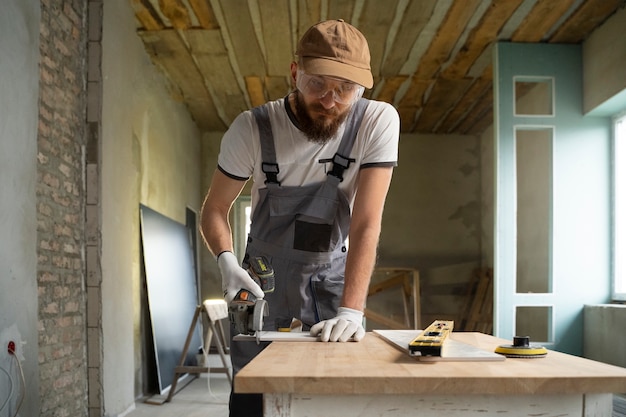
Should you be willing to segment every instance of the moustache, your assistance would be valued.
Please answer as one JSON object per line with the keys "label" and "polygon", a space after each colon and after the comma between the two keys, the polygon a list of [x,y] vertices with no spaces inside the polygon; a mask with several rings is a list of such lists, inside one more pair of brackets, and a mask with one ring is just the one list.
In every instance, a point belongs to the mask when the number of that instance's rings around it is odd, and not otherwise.
{"label": "moustache", "polygon": [[338,108],[334,107],[327,109],[323,106],[318,104],[311,104],[309,107],[310,110],[316,113],[318,113],[327,116],[335,116],[339,114]]}

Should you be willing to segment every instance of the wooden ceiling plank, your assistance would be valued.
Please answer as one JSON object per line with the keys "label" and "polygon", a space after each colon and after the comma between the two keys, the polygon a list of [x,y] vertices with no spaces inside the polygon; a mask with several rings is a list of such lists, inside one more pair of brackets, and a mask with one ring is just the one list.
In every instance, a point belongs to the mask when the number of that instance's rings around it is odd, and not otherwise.
{"label": "wooden ceiling plank", "polygon": [[400,86],[405,82],[408,77],[406,76],[397,76],[395,77],[385,78],[384,83],[381,89],[378,93],[375,99],[381,101],[393,104],[395,99],[395,96]]}
{"label": "wooden ceiling plank", "polygon": [[620,7],[624,5],[623,0],[588,0],[583,3],[557,30],[549,40],[552,43],[579,43],[586,39],[593,29],[602,23]]}
{"label": "wooden ceiling plank", "polygon": [[288,76],[290,73],[290,64],[294,58],[295,47],[292,43],[291,36],[291,21],[289,11],[289,0],[259,0],[259,5],[263,37],[265,45],[267,69],[268,76]]}
{"label": "wooden ceiling plank", "polygon": [[184,3],[180,0],[159,0],[159,6],[162,12],[171,22],[173,27],[177,29],[186,29],[192,27],[191,19],[189,15],[189,11]]}
{"label": "wooden ceiling plank", "polygon": [[476,121],[474,125],[464,133],[470,135],[476,135],[474,136],[480,135],[488,128],[493,124],[493,111],[491,107],[485,111]]}
{"label": "wooden ceiling plank", "polygon": [[164,71],[167,77],[175,83],[187,104],[192,116],[197,123],[203,122],[212,129],[219,130],[225,126],[218,116],[217,111],[205,86],[203,78],[178,34],[174,29],[155,31],[139,31],[138,33],[144,42],[145,47],[153,62]]}
{"label": "wooden ceiling plank", "polygon": [[402,20],[394,41],[386,56],[385,60],[381,68],[381,76],[386,77],[393,76],[400,73],[402,67],[406,62],[415,43],[429,21],[435,6],[435,2],[431,0],[417,0],[409,2],[403,14]]}
{"label": "wooden ceiling plank", "polygon": [[442,120],[455,106],[468,88],[471,83],[471,79],[451,79],[439,78],[435,83],[429,95],[429,98],[424,106],[419,118],[414,129],[423,132],[434,132],[436,127],[440,124]]}
{"label": "wooden ceiling plank", "polygon": [[417,106],[404,106],[406,107],[401,107],[397,109],[400,117],[400,131],[403,133],[411,133],[414,125],[416,116],[421,110],[421,108]]}
{"label": "wooden ceiling plank", "polygon": [[423,104],[425,92],[429,89],[432,84],[433,84],[434,80],[424,80],[413,78],[406,92],[399,103],[399,107],[412,106],[417,106],[421,108]]}
{"label": "wooden ceiling plank", "polygon": [[554,25],[559,19],[573,4],[574,0],[562,0],[558,1],[550,0],[538,0],[536,3],[511,37],[511,41],[516,42],[530,42],[534,43],[542,41],[545,35]]}
{"label": "wooden ceiling plank", "polygon": [[370,62],[372,73],[376,76],[380,75],[381,71],[382,61],[384,55],[386,43],[390,26],[394,20],[395,14],[398,4],[398,0],[389,0],[385,1],[373,0],[366,1],[358,22],[355,26],[361,31],[368,41],[371,58]]}
{"label": "wooden ceiling plank", "polygon": [[439,72],[441,67],[448,59],[458,39],[462,34],[464,29],[471,18],[475,9],[479,6],[481,0],[465,0],[461,1],[455,1],[452,5],[428,48],[422,58],[414,76],[419,79],[431,79]]}
{"label": "wooden ceiling plank", "polygon": [[267,100],[264,94],[264,87],[262,82],[260,78],[255,76],[249,76],[245,78],[245,82],[248,93],[251,103],[252,107],[255,107],[264,104]]}
{"label": "wooden ceiling plank", "polygon": [[234,73],[219,29],[208,30],[200,29],[183,31],[188,42],[191,54],[205,80],[205,84],[216,106],[219,115],[226,125],[230,124],[239,113],[247,109],[247,105]]}
{"label": "wooden ceiling plank", "polygon": [[196,16],[201,27],[205,29],[215,29],[219,28],[219,25],[214,14],[211,6],[208,0],[188,0],[191,7]]}
{"label": "wooden ceiling plank", "polygon": [[290,86],[287,77],[277,76],[268,76],[265,80],[266,89],[268,93],[268,100],[277,100],[282,98],[286,96],[290,91]]}
{"label": "wooden ceiling plank", "polygon": [[[266,71],[264,58],[258,43],[254,27],[247,0],[214,0],[220,8],[224,19],[222,30],[227,32],[233,49],[232,56],[236,57],[238,69],[243,77],[252,75],[263,77],[266,75]],[[214,11],[217,13],[216,8],[214,3],[212,3]]]}
{"label": "wooden ceiling plank", "polygon": [[490,86],[478,100],[475,106],[472,111],[454,130],[459,133],[466,134],[470,131],[473,126],[484,117],[486,112],[491,112],[493,103],[493,88]]}
{"label": "wooden ceiling plank", "polygon": [[327,19],[343,19],[347,22],[352,23],[351,20],[353,13],[355,0],[333,0],[328,2],[328,8]]}
{"label": "wooden ceiling plank", "polygon": [[474,80],[461,99],[456,104],[453,110],[446,116],[441,125],[437,127],[437,133],[449,133],[453,132],[458,124],[472,113],[474,108],[478,103],[488,89],[492,88],[492,79],[480,77]]}
{"label": "wooden ceiling plank", "polygon": [[141,26],[137,29],[152,30],[159,30],[164,28],[163,22],[161,20],[158,14],[152,5],[148,0],[132,0],[132,6],[137,20]]}
{"label": "wooden ceiling plank", "polygon": [[525,0],[510,0],[506,1],[492,2],[482,17],[480,23],[473,29],[464,45],[454,58],[452,64],[442,72],[441,76],[447,78],[461,78],[466,76],[472,66],[484,52],[494,41],[505,24],[521,4]]}
{"label": "wooden ceiling plank", "polygon": [[309,0],[305,1],[297,1],[297,29],[295,42],[297,42],[310,27],[321,20],[321,0]]}

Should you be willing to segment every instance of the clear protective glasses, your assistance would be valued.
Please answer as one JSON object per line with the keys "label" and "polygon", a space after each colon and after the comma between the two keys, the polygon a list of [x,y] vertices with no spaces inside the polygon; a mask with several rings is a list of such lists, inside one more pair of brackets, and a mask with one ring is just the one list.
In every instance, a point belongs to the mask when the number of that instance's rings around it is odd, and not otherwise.
{"label": "clear protective glasses", "polygon": [[362,95],[364,91],[364,87],[358,84],[334,77],[307,74],[299,68],[297,72],[296,88],[302,93],[314,98],[321,99],[332,92],[332,96],[335,102],[342,104],[351,104],[358,100]]}

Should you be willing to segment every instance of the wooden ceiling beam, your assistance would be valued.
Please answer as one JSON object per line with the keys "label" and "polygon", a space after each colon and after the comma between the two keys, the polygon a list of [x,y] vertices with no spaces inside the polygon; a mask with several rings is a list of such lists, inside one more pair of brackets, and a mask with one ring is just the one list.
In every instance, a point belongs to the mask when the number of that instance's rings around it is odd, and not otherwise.
{"label": "wooden ceiling beam", "polygon": [[290,64],[294,58],[295,47],[292,43],[291,36],[291,21],[289,11],[289,4],[288,0],[259,0],[259,8],[261,20],[261,28],[263,39],[259,41],[264,42],[265,52],[266,71],[268,76],[288,76],[290,73]]}
{"label": "wooden ceiling beam", "polygon": [[182,40],[174,29],[154,31],[142,31],[138,32],[143,41],[147,51],[154,63],[161,67],[172,82],[176,85],[192,116],[202,129],[222,131],[226,126],[218,116],[218,113],[204,83],[204,79],[201,74]]}
{"label": "wooden ceiling beam", "polygon": [[523,2],[525,0],[511,0],[507,1],[493,2],[485,12],[478,25],[473,29],[464,45],[457,54],[450,66],[443,71],[441,76],[447,78],[461,78],[466,76],[474,63],[493,42],[498,36],[504,25]]}
{"label": "wooden ceiling beam", "polygon": [[142,29],[150,31],[156,30],[160,30],[164,28],[163,22],[161,20],[157,12],[152,5],[148,0],[132,0],[132,7],[134,11],[135,16],[141,27],[138,29]]}
{"label": "wooden ceiling beam", "polygon": [[538,0],[537,2],[524,19],[511,37],[511,41],[516,42],[529,42],[534,43],[541,42],[546,34],[555,24],[563,14],[567,12],[575,0],[561,0],[557,1],[551,0]]}
{"label": "wooden ceiling beam", "polygon": [[435,83],[424,106],[419,119],[416,123],[414,130],[421,132],[434,132],[435,129],[442,120],[455,106],[467,89],[471,83],[471,79],[452,79],[438,78]]}
{"label": "wooden ceiling beam", "polygon": [[255,107],[264,104],[267,100],[264,93],[264,87],[260,77],[252,76],[245,77],[245,82],[248,93],[251,103],[252,107]]}
{"label": "wooden ceiling beam", "polygon": [[431,0],[414,0],[409,3],[404,11],[400,25],[394,41],[390,49],[387,53],[385,60],[381,67],[380,75],[384,77],[394,76],[399,74],[410,55],[411,49],[415,47],[416,41],[428,23],[435,7],[435,2]]}
{"label": "wooden ceiling beam", "polygon": [[159,6],[162,12],[172,24],[172,27],[179,29],[187,29],[192,26],[191,19],[189,15],[189,12],[185,4],[180,0],[159,0]]}
{"label": "wooden ceiling beam", "polygon": [[479,5],[482,0],[465,0],[463,1],[455,1],[451,6],[443,22],[439,27],[435,36],[432,42],[423,56],[414,76],[419,79],[431,79],[441,70],[441,66],[448,60],[458,40],[461,36],[467,24],[471,18],[475,10]]}
{"label": "wooden ceiling beam", "polygon": [[382,61],[384,56],[389,30],[394,20],[396,9],[398,5],[398,0],[388,0],[384,1],[367,1],[361,13],[357,26],[366,38],[368,42],[371,58],[370,62],[372,73],[376,76],[381,74]]}
{"label": "wooden ceiling beam", "polygon": [[[221,9],[224,21],[222,30],[227,32],[232,48],[232,54],[237,62],[237,67],[243,77],[252,75],[260,77],[266,76],[266,71],[265,60],[259,45],[255,31],[247,0],[213,0]],[[216,9],[214,4],[213,9],[217,13]]]}
{"label": "wooden ceiling beam", "polygon": [[483,94],[482,96],[477,98],[476,104],[470,113],[455,129],[456,132],[463,134],[469,134],[474,126],[482,120],[486,115],[492,117],[493,97],[493,89],[491,85]]}
{"label": "wooden ceiling beam", "polygon": [[189,46],[189,51],[204,79],[204,83],[216,107],[221,120],[228,126],[239,113],[247,109],[247,105],[244,99],[238,81],[235,76],[219,29],[206,30],[202,29],[190,29],[182,32]]}
{"label": "wooden ceiling beam", "polygon": [[454,132],[456,128],[465,118],[470,117],[479,101],[480,97],[484,96],[485,92],[491,88],[492,88],[492,79],[482,76],[474,80],[460,100],[456,104],[451,112],[448,113],[442,123],[437,128],[436,133],[450,133]]}
{"label": "wooden ceiling beam", "polygon": [[[293,41],[296,45],[301,36],[314,24],[321,20],[321,0],[313,0],[301,1],[293,0],[297,9],[296,14],[297,18],[296,31]],[[334,5],[337,2],[333,2]],[[293,52],[295,53],[295,48]]]}
{"label": "wooden ceiling beam", "polygon": [[188,0],[189,3],[201,27],[205,29],[216,29],[220,27],[215,17],[214,13],[210,4],[208,0]]}
{"label": "wooden ceiling beam", "polygon": [[406,81],[408,77],[403,75],[394,77],[385,78],[382,87],[376,96],[376,100],[384,101],[390,103],[394,103],[396,93],[402,84]]}

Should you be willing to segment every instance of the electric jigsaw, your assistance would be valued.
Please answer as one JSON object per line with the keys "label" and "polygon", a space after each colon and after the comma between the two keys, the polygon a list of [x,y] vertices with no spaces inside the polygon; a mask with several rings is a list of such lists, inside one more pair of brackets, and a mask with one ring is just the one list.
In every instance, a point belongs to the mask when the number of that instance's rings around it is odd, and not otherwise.
{"label": "electric jigsaw", "polygon": [[[263,299],[259,299],[247,289],[241,288],[238,292],[229,306],[229,318],[238,333],[246,335],[255,335],[259,344],[260,332],[263,328],[263,319],[269,315],[269,310],[268,303]],[[256,256],[250,258],[248,272],[251,277],[261,288],[266,293],[270,293],[274,291],[275,285],[273,269],[267,260],[264,256]]]}

